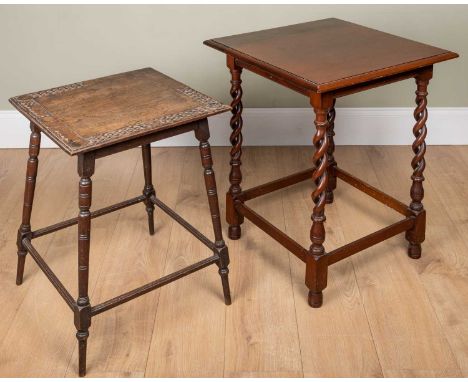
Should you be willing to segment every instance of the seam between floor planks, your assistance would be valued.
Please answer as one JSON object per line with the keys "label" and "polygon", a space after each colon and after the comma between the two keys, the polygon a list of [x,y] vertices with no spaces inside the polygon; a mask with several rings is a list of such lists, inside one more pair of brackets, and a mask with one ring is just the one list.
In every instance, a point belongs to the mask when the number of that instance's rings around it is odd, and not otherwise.
{"label": "seam between floor planks", "polygon": [[[416,275],[417,279],[412,281],[420,285],[418,287],[425,295],[425,297],[429,303],[432,313],[429,317],[433,317],[434,322],[428,325],[431,326],[440,327],[442,336],[447,343],[447,347],[451,354],[450,357],[453,358],[458,369],[451,367],[448,363],[445,369],[434,369],[422,367],[420,369],[414,368],[405,368],[397,369],[385,368],[383,367],[379,352],[377,352],[378,362],[380,368],[385,375],[398,375],[402,376],[419,375],[442,375],[453,376],[457,375],[461,372],[467,373],[468,369],[468,365],[464,364],[463,358],[460,354],[460,349],[458,349],[458,358],[457,355],[457,350],[453,347],[453,343],[448,339],[448,335],[446,324],[443,323],[448,319],[439,315],[445,313],[439,309],[436,309],[434,304],[437,302],[433,300],[430,290],[433,290],[432,286],[426,281],[424,282],[422,278],[424,276],[417,271],[418,267],[422,267],[423,262],[417,263],[412,260],[407,262],[413,270],[412,275]],[[294,312],[295,316],[294,317],[298,335],[299,337],[298,312],[298,303],[304,303],[300,301],[307,298],[307,296],[297,292],[294,287],[294,279],[298,277],[294,275],[291,262],[292,261],[291,254],[288,254],[289,271],[284,266],[283,272],[288,273],[289,280],[292,293]],[[356,266],[354,257],[351,263],[354,281],[358,289],[358,298],[363,306],[365,314],[366,323],[370,328],[370,332],[372,336],[372,344],[376,350],[377,349],[376,345],[382,338],[375,338],[372,328],[369,322],[368,310],[369,304],[374,304],[374,302],[363,299],[363,293],[360,286],[356,272]],[[463,229],[457,226],[457,219],[446,209],[450,207],[444,200],[440,209],[446,212],[451,226],[455,228],[456,234],[450,239],[459,241],[459,245],[466,249],[467,248],[466,243],[463,243]],[[223,164],[224,172],[217,171],[216,178],[218,185],[218,193],[221,205],[224,205],[223,195],[226,190],[227,181],[226,180],[227,175],[228,165]],[[432,178],[436,175],[435,170],[432,174],[426,170],[426,177],[425,188],[437,190],[439,193],[434,192],[432,199],[439,199],[439,194],[441,191],[436,188],[438,185],[438,180]],[[25,167],[27,157],[26,150],[20,150],[25,153],[19,160],[18,167],[20,175],[14,177],[15,181],[20,182],[22,188],[24,181],[23,167]],[[224,308],[224,347],[223,345],[224,353],[224,364],[222,368],[224,376],[226,373],[226,358],[228,355],[226,348],[226,337],[228,333],[226,328],[228,309],[233,308],[231,307]],[[336,278],[332,277],[329,280],[329,285],[324,294],[325,302],[323,309],[331,306],[332,302],[327,299],[336,299],[340,296],[334,293],[333,296],[327,296],[331,293],[327,293],[335,282],[337,282]],[[11,334],[10,331],[15,323],[17,316],[15,315],[25,313],[20,311],[21,305],[29,303],[23,299],[18,305],[15,313],[10,322],[3,322],[2,325],[8,325],[7,333]],[[32,286],[31,282],[39,277],[44,277],[43,275],[37,276],[41,272],[37,270],[34,275],[34,277],[25,277],[25,281],[21,287],[27,289],[22,296],[26,296]],[[288,191],[283,191],[285,194],[281,194],[281,212],[284,228],[288,231],[285,214],[285,196]],[[246,372],[247,374],[260,376],[269,374],[273,375],[281,372],[279,370],[271,369],[260,371],[254,371]],[[302,344],[298,337],[299,349],[299,361],[301,365],[303,376],[305,372],[303,360],[304,356],[304,346],[309,346],[306,344]],[[409,161],[403,169],[402,166],[398,166],[398,171],[402,173],[402,179],[404,175],[409,178],[411,170],[411,167]],[[288,150],[303,150],[312,153],[313,148],[277,148],[278,152],[285,152],[287,156]],[[153,319],[152,331],[157,330],[156,323],[157,312],[162,309],[158,302]],[[6,261],[8,268],[13,267],[13,261],[16,264],[15,248],[13,248],[13,255]],[[244,256],[248,255],[244,250],[243,243],[242,238],[237,244],[239,254]],[[227,225],[223,218],[223,230],[227,244],[234,247],[233,242],[226,238]],[[74,349],[65,369],[65,373],[67,373],[71,366],[76,349]],[[56,241],[56,237],[51,235],[46,252],[46,255],[49,251],[49,249]],[[378,169],[371,159],[372,166],[371,168],[374,176],[378,178],[379,174]],[[118,365],[112,366],[112,360],[108,360],[115,375],[119,375],[119,370],[117,366]],[[366,147],[355,147],[356,150],[361,150],[366,151],[368,158],[372,159],[371,155]],[[466,176],[466,166],[458,169],[460,177]],[[405,256],[405,249],[402,244],[402,248],[398,248],[398,257]],[[392,152],[396,155],[395,148],[390,147],[386,148],[382,148],[383,152]],[[339,220],[329,221],[330,224],[344,225],[340,216]],[[90,341],[96,340],[105,341],[107,340],[104,338],[93,338],[92,327],[91,330]],[[149,348],[147,352],[147,357],[145,361],[145,374],[149,360],[150,350]],[[39,171],[41,171],[41,164],[43,166],[56,167],[49,163],[47,165],[45,159],[39,166]],[[32,261],[27,261],[26,275],[28,272],[27,268],[36,266]],[[17,196],[19,201],[15,203],[19,207],[22,202],[22,192]],[[459,161],[462,162],[467,163],[466,155],[460,155]],[[0,375],[4,374],[6,370],[2,367],[8,367],[8,365],[0,365]],[[275,251],[282,252],[282,248],[279,244],[275,243]],[[231,268],[234,262],[238,261],[237,256],[231,256]],[[167,246],[164,269],[166,269],[169,246]],[[171,230],[169,241],[175,240],[173,231],[171,228]],[[436,149],[443,153],[445,149],[452,150],[449,146],[445,148],[438,148]],[[249,225],[248,229],[249,231],[258,230],[253,225]],[[156,187],[158,183],[165,180],[161,179],[153,179]],[[423,259],[424,257],[424,250],[428,248],[429,243],[427,241],[423,247]],[[221,164],[218,159],[215,163],[215,168],[220,168]],[[444,164],[440,164],[442,170],[444,165],[449,166],[451,165],[449,160]],[[36,199],[40,189],[39,178],[36,193]],[[376,186],[384,188],[379,178]],[[94,177],[97,183],[99,176],[99,172],[97,171]],[[467,284],[465,278],[464,278],[459,280],[459,282],[463,282],[462,286]],[[443,276],[449,280],[454,276],[450,274],[446,275]],[[227,152],[229,148],[212,149],[214,150],[225,151]],[[272,253],[268,256],[281,256],[281,253]],[[233,304],[239,303],[235,295],[233,297]],[[8,155],[8,153],[4,151],[0,151],[0,157],[4,155]],[[144,220],[147,219],[143,211],[140,217]],[[385,248],[386,251],[394,251],[394,246],[390,248]],[[259,151],[264,150],[261,148],[252,148],[253,151]],[[243,165],[244,167],[248,168],[249,164],[247,160]],[[70,205],[65,207],[65,215],[70,208]],[[426,157],[431,155],[431,147],[429,147],[427,156]],[[138,161],[137,159],[132,175],[136,170]],[[98,283],[98,279],[96,279],[93,289],[94,290]],[[7,228],[8,231],[12,231],[16,229],[16,225],[14,228]],[[12,216],[16,213],[12,210],[8,216]],[[408,190],[404,190],[406,195],[409,195],[409,186]],[[7,218],[7,224],[16,224],[16,222],[9,222]],[[433,162],[428,161],[428,168],[431,168],[431,163]],[[8,245],[14,244],[12,240],[7,242]],[[103,271],[101,267],[100,273],[98,277],[100,278]],[[264,304],[267,302],[258,301],[258,304]],[[64,317],[63,320],[70,320],[70,317]],[[464,148],[458,147],[457,151],[466,149]],[[163,165],[163,164],[154,163],[153,166]],[[436,220],[438,216],[433,216],[430,218]],[[261,231],[257,236],[265,235]],[[52,341],[50,346],[54,346],[55,341]],[[310,212],[312,208],[312,203],[310,200]],[[452,203],[462,203],[462,200],[458,201]],[[364,263],[371,260],[363,259]],[[12,251],[4,250],[6,254]],[[177,193],[180,193],[180,182],[179,187]],[[437,256],[440,254],[436,253],[431,256]],[[310,227],[303,227],[308,231]],[[451,266],[451,264],[446,264],[447,268]],[[154,346],[151,341],[149,347]],[[337,148],[338,154],[340,151],[340,147]],[[409,146],[406,150],[412,151]],[[188,153],[192,148],[186,149]],[[57,349],[51,349],[49,350],[52,352]],[[43,150],[42,154],[49,150]],[[261,172],[261,168],[255,170]],[[344,290],[343,290],[337,293],[344,293]],[[309,314],[315,314],[312,310]],[[368,204],[375,203],[376,202],[372,201]],[[395,309],[399,309],[402,307],[395,307]],[[339,183],[338,186],[339,188],[342,183]],[[430,206],[426,208],[430,211]],[[20,217],[20,212],[16,214]],[[120,212],[118,218],[120,222]],[[115,226],[113,232],[115,236]],[[54,257],[54,261],[57,261],[56,257]],[[255,282],[255,280],[250,280],[250,282]],[[333,337],[328,340],[333,341]],[[329,374],[334,371],[329,370]],[[193,148],[193,150],[198,150],[197,148]],[[464,329],[466,332],[466,323]],[[4,339],[1,345],[4,345]],[[417,346],[423,346],[422,342],[421,344]],[[131,178],[127,181],[131,182]],[[33,219],[34,217],[34,209],[33,211]],[[244,234],[248,230],[244,230]],[[304,266],[303,272],[305,272],[305,268]],[[268,272],[268,268],[264,271]],[[446,293],[450,293],[449,289]],[[73,336],[73,332],[69,334]],[[336,335],[344,335],[339,333]],[[76,346],[76,342],[72,345]],[[202,177],[201,172],[199,177]],[[399,287],[404,288],[404,285]],[[153,175],[154,173],[154,166],[153,168]],[[431,334],[429,331],[427,335]],[[71,323],[70,328],[73,326]],[[153,148],[153,154],[155,151]],[[203,209],[205,206],[201,206]],[[404,243],[403,239],[401,243]],[[230,275],[232,276],[232,270]],[[463,276],[457,276],[460,278]],[[14,280],[10,281],[14,283]],[[56,293],[55,291],[50,293]],[[314,328],[315,331],[318,328]],[[14,348],[10,350],[14,351]],[[421,366],[425,366],[422,363]],[[395,165],[393,162],[392,166]],[[53,333],[50,334],[52,337]],[[309,213],[309,211],[304,213]]]}

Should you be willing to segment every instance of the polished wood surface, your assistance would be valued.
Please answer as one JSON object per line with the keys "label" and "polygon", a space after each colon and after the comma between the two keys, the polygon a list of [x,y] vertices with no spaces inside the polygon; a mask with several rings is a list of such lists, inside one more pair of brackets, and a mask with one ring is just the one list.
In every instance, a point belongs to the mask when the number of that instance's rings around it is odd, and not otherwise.
{"label": "polished wood surface", "polygon": [[222,104],[151,68],[146,68],[37,92],[11,98],[10,102],[24,115],[35,124],[64,150],[72,155],[90,151],[124,141],[198,120],[229,110],[229,107]]}
{"label": "polished wood surface", "polygon": [[207,40],[205,44],[221,51],[247,64],[246,67],[255,72],[249,65],[253,65],[266,73],[259,73],[271,79],[276,76],[283,80],[317,92],[329,91],[408,71],[458,57],[455,53],[393,35],[335,18],[326,19],[253,32]]}
{"label": "polished wood surface", "polygon": [[[226,61],[231,77],[231,155],[230,187],[226,197],[226,219],[229,225],[228,235],[231,240],[241,239],[241,227],[244,216],[306,263],[305,283],[309,290],[308,299],[309,305],[314,308],[322,307],[324,291],[328,282],[328,266],[404,231],[408,242],[408,255],[415,260],[421,257],[421,243],[425,240],[426,214],[422,203],[426,145],[427,98],[429,81],[433,75],[433,64],[458,57],[455,53],[398,37],[337,19],[326,19],[317,21],[209,40],[205,44],[226,53]],[[315,115],[315,132],[312,141],[314,147],[311,177],[315,185],[311,195],[313,205],[310,244],[308,252],[293,239],[244,203],[248,200],[304,180],[304,172],[263,184],[243,192],[241,184],[243,178],[241,167],[243,118],[242,83],[241,75],[244,68],[307,96]],[[404,80],[414,77],[417,86],[413,148],[411,202],[407,208],[402,209],[399,202],[382,191],[370,186],[364,181],[342,171],[334,157],[334,122],[336,115],[335,106],[337,98]],[[337,176],[350,180],[349,184],[402,213],[408,218],[352,242],[332,252],[325,251],[325,205],[333,203]]]}
{"label": "polished wood surface", "polygon": [[[468,175],[468,146],[430,146],[427,155],[425,208],[429,211],[423,257],[416,262],[404,255],[405,238],[399,235],[330,267],[326,301],[321,309],[311,310],[307,305],[303,263],[247,220],[244,224],[243,240],[230,241],[232,306],[223,305],[219,276],[214,269],[206,269],[94,318],[88,348],[88,377],[279,376],[307,376],[468,377],[468,309],[467,217],[468,207],[463,193]],[[0,326],[0,376],[75,377],[78,360],[70,309],[29,257],[20,289],[15,284],[15,235],[21,215],[24,175],[22,170],[28,151],[0,149],[0,164],[5,170],[0,178],[0,206],[4,219],[0,227],[0,301],[4,310]],[[150,237],[143,203],[92,220],[91,254],[90,263],[89,293],[91,301],[103,301],[206,257],[206,247],[157,207],[154,212],[156,234]],[[153,174],[159,198],[198,227],[205,236],[213,235],[198,148],[152,148]],[[329,251],[394,222],[400,215],[339,180],[333,204],[327,204],[326,247]],[[78,193],[63,193],[64,188],[77,189],[76,161],[58,150],[42,149],[32,217],[33,227],[42,227],[76,214]],[[412,181],[401,168],[408,168],[414,153],[407,147],[336,147],[335,160],[373,186],[382,188],[403,201],[410,202],[408,191]],[[93,186],[93,205],[96,210],[141,193],[144,174],[140,147],[98,161]],[[302,245],[309,246],[308,226],[310,222],[312,182],[304,182],[251,201],[253,207]],[[303,169],[304,164],[311,165],[310,147],[288,147],[264,148],[244,147],[243,159],[245,166],[245,189]],[[37,248],[73,295],[76,291],[76,226],[37,238]],[[226,147],[213,147],[212,152],[219,190],[228,190],[229,165]],[[257,179],[251,171],[255,168],[260,175]],[[116,166],[122,175],[115,179]],[[226,209],[221,202],[221,215]]]}

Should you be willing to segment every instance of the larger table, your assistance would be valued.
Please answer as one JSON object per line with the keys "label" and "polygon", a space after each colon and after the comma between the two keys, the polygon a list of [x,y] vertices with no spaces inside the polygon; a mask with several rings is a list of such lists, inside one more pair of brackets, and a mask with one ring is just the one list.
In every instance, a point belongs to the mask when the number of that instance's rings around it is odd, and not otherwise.
{"label": "larger table", "polygon": [[[328,266],[404,231],[409,244],[408,255],[416,259],[421,256],[421,244],[424,240],[426,215],[422,202],[424,194],[423,186],[425,162],[424,157],[426,149],[427,91],[429,81],[432,77],[434,64],[458,57],[456,53],[420,43],[338,19],[332,18],[277,28],[207,40],[205,44],[227,54],[227,67],[231,74],[232,117],[230,123],[232,130],[230,140],[232,145],[231,154],[230,188],[227,194],[227,220],[229,224],[229,237],[234,240],[241,238],[241,225],[245,217],[280,243],[306,264],[305,283],[309,290],[308,300],[311,307],[321,307],[323,299],[322,292],[327,285]],[[413,145],[411,201],[408,206],[339,168],[334,158],[334,138],[335,100],[340,97],[403,80],[414,77],[417,86],[414,133],[415,139]],[[242,118],[242,100],[241,73],[244,68],[308,97],[315,113],[315,124],[313,168],[246,190],[241,190]],[[336,187],[337,178],[355,187],[403,215],[403,219],[387,227],[330,252],[324,250],[325,233],[325,203],[333,203],[333,192]],[[249,200],[311,178],[316,183],[312,194],[313,208],[310,234],[311,244],[308,250],[275,227],[245,204]]]}

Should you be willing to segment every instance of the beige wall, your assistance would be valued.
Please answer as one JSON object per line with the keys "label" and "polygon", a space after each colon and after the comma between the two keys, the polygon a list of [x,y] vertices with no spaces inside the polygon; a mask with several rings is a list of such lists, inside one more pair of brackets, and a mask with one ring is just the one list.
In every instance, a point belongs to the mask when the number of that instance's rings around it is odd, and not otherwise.
{"label": "beige wall", "polygon": [[[430,106],[468,106],[468,6],[395,6],[350,5],[258,6],[243,5],[237,6],[188,6],[184,5],[172,6],[155,5],[135,6],[53,6],[0,6],[0,110],[12,109],[7,100],[11,96],[77,81],[137,68],[151,66],[201,91],[228,102],[228,75],[223,54],[203,45],[205,39],[329,17],[336,17],[458,52],[461,58],[437,65],[430,89]],[[307,107],[307,99],[247,72],[244,76],[245,107]],[[411,80],[341,99],[338,106],[361,107],[376,107],[409,106],[413,103],[414,84]]]}

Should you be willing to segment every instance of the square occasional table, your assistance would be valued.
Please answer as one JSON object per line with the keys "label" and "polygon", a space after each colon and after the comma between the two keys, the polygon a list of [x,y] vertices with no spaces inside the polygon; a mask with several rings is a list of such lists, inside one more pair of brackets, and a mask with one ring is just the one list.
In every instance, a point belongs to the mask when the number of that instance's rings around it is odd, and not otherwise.
{"label": "square occasional table", "polygon": [[[421,257],[421,244],[424,240],[426,214],[422,204],[426,146],[427,94],[428,83],[432,77],[434,64],[458,57],[455,53],[337,19],[332,18],[322,20],[208,40],[205,44],[226,54],[228,67],[231,74],[232,117],[230,123],[232,130],[230,140],[232,145],[231,154],[230,188],[227,194],[227,221],[229,225],[229,237],[234,240],[241,238],[241,225],[245,217],[306,263],[305,283],[309,290],[308,301],[311,307],[321,307],[323,299],[322,292],[327,285],[328,266],[404,231],[409,244],[408,255],[415,259]],[[415,139],[413,145],[411,201],[408,206],[339,168],[334,158],[334,138],[335,100],[341,97],[410,78],[414,78],[417,84],[414,133]],[[313,156],[314,167],[278,180],[246,190],[241,190],[242,118],[242,102],[241,73],[244,68],[308,97],[315,114],[315,134],[313,138],[314,151]],[[353,186],[403,215],[403,219],[387,227],[327,253],[324,248],[325,232],[325,203],[333,203],[333,191],[336,187],[337,178]],[[311,178],[316,183],[311,197],[313,204],[312,223],[310,233],[311,245],[309,249],[304,248],[246,205],[249,200]]]}
{"label": "square occasional table", "polygon": [[[86,349],[92,317],[213,264],[218,266],[223,288],[225,304],[229,305],[231,301],[228,277],[229,254],[222,235],[217,193],[210,146],[207,117],[227,111],[231,108],[151,68],[147,68],[59,87],[11,98],[10,102],[30,121],[31,130],[23,209],[22,222],[18,231],[18,262],[16,284],[22,284],[26,254],[29,253],[54,286],[73,312],[79,347],[79,375],[84,376],[86,372]],[[107,301],[91,305],[88,291],[91,220],[98,217],[143,202],[147,213],[150,236],[155,233],[153,211],[156,206],[179,223],[213,252],[211,256]],[[209,239],[159,199],[153,186],[150,143],[193,130],[199,143],[202,166],[215,240]],[[77,157],[79,177],[78,200],[79,212],[77,217],[42,228],[31,230],[31,217],[38,166],[41,132],[45,133],[66,153]],[[142,194],[128,200],[91,212],[92,180],[97,159],[140,146],[142,150],[144,185]],[[78,298],[74,299],[32,244],[32,240],[45,235],[77,224],[78,258]]]}

